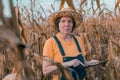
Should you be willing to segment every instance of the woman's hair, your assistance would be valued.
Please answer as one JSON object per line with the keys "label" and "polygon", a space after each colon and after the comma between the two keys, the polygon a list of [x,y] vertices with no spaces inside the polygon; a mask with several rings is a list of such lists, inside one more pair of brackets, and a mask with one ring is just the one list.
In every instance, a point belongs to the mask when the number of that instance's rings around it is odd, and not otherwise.
{"label": "woman's hair", "polygon": [[[58,17],[55,21],[55,30],[59,32],[60,32],[59,29],[59,24],[61,17]],[[73,21],[73,24],[72,33],[76,24],[74,18],[71,17]]]}

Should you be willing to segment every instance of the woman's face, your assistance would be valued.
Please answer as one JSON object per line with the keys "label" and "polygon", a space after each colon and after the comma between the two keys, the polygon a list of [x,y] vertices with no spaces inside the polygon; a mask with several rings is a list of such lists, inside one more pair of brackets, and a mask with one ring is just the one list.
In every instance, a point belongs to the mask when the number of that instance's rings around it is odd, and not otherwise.
{"label": "woman's face", "polygon": [[58,25],[59,27],[59,31],[65,34],[68,34],[72,32],[73,24],[73,19],[70,17],[62,17],[61,16],[60,21]]}

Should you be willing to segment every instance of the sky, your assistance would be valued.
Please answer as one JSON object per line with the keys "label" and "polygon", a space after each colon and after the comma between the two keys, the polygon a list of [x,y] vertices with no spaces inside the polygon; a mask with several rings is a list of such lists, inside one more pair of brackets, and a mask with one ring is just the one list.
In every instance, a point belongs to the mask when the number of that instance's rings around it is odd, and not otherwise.
{"label": "sky", "polygon": [[[40,5],[42,6],[46,13],[47,13],[48,9],[51,9],[51,4],[54,6],[56,11],[60,8],[58,7],[60,3],[59,0],[37,0],[36,1],[35,5],[35,9],[38,9],[39,11],[39,7],[37,5],[41,4]],[[14,4],[15,7],[17,5],[22,8],[23,6],[27,6],[29,9],[30,5],[30,2],[31,0],[17,0],[13,0]],[[116,0],[100,0],[101,4],[104,3],[105,3],[105,5],[108,9],[113,10],[114,10],[114,8]],[[3,0],[3,4],[5,5],[4,8],[4,13],[6,16],[10,16],[9,6],[8,5],[7,1],[10,1],[8,0]],[[76,8],[80,7],[79,6],[79,4],[81,0],[73,0],[75,7]],[[91,0],[88,0],[88,1],[89,6],[87,7],[91,6],[90,3]],[[35,1],[36,0],[33,0],[31,1]],[[16,1],[17,1],[19,2],[17,3]]]}

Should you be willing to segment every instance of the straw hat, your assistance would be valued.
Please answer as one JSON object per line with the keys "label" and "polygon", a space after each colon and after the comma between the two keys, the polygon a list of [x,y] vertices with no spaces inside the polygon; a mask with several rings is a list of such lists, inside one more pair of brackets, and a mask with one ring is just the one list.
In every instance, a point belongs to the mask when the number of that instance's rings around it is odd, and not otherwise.
{"label": "straw hat", "polygon": [[82,21],[82,15],[81,14],[77,12],[72,9],[68,8],[64,8],[59,11],[52,14],[48,17],[49,26],[54,29],[55,29],[56,25],[55,27],[55,22],[57,18],[64,16],[72,17],[75,21],[75,25],[76,24],[74,28],[74,29],[78,27]]}

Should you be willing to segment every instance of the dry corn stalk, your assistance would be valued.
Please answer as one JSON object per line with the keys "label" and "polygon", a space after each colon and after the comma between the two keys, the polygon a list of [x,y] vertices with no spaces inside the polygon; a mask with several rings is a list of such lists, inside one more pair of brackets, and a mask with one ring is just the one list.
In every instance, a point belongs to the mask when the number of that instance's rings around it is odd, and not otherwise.
{"label": "dry corn stalk", "polygon": [[96,0],[97,6],[99,9],[100,7],[100,0]]}
{"label": "dry corn stalk", "polygon": [[[9,48],[8,51],[9,49],[9,54],[7,55],[11,55],[11,58],[14,59],[13,61],[16,72],[14,73],[12,73],[5,77],[3,80],[9,80],[7,79],[12,80],[10,79],[15,80],[37,80],[35,76],[35,74],[33,70],[32,70],[30,66],[28,66],[25,59],[25,55],[24,51],[26,46],[24,45],[26,44],[23,44],[19,35],[19,33],[17,27],[17,22],[15,12],[12,4],[12,0],[10,0],[10,8],[12,16],[13,17],[7,18],[3,15],[3,13],[0,14],[0,18],[2,19],[3,23],[2,27],[1,25],[0,28],[1,28],[0,31],[1,35],[0,33],[0,41],[4,47]],[[2,9],[0,11],[3,12],[3,8],[0,8]],[[3,2],[0,0],[0,4],[1,3]],[[0,7],[2,7],[2,5],[0,5]]]}

